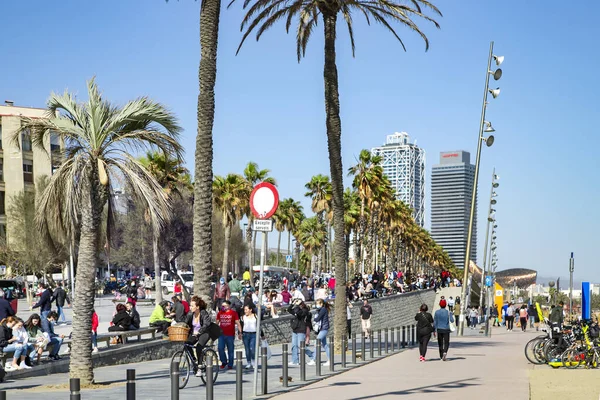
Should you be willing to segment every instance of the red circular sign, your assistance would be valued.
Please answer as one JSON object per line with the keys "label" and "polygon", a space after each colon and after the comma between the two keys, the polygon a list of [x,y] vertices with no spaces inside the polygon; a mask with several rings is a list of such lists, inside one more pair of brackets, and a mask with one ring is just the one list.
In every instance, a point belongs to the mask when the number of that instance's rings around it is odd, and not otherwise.
{"label": "red circular sign", "polygon": [[250,196],[250,207],[253,214],[257,219],[266,219],[271,217],[276,211],[278,207],[279,197],[278,192],[275,186],[266,182],[262,182],[255,186]]}

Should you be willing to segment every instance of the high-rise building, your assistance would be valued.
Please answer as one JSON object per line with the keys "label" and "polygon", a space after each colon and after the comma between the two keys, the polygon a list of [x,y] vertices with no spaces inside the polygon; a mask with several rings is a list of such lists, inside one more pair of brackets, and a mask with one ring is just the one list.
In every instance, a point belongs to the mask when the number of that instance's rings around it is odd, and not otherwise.
{"label": "high-rise building", "polygon": [[13,196],[23,191],[32,191],[37,178],[43,175],[51,176],[60,163],[60,153],[61,145],[58,137],[51,135],[46,138],[45,151],[32,145],[31,137],[25,132],[20,135],[18,145],[12,140],[21,123],[21,117],[42,118],[46,117],[46,109],[23,107],[14,106],[12,101],[6,101],[4,105],[0,105],[0,237],[10,242],[12,227],[10,219],[7,219],[6,211]]}
{"label": "high-rise building", "polygon": [[416,223],[423,228],[425,220],[425,151],[414,143],[409,142],[409,135],[405,132],[396,133],[387,136],[386,142],[383,146],[374,148],[371,151],[373,155],[378,155],[382,157],[382,161],[381,165],[384,173],[390,181],[392,186],[396,192],[396,198],[402,201],[413,209],[413,215]]}
{"label": "high-rise building", "polygon": [[[475,170],[475,166],[470,163],[470,153],[465,151],[440,152],[440,164],[432,166],[431,189],[431,236],[448,254],[458,268],[464,268],[472,194]],[[477,203],[476,203],[470,259],[476,262],[477,250]]]}

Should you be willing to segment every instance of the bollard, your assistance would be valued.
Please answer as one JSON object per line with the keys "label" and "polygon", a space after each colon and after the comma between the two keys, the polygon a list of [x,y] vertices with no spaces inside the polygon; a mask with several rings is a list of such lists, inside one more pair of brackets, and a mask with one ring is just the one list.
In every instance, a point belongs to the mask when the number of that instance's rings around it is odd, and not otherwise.
{"label": "bollard", "polygon": [[374,336],[372,332],[370,336],[369,335],[370,343],[370,348],[369,350],[370,354],[370,358],[373,359],[374,357]]}
{"label": "bollard", "polygon": [[316,342],[315,358],[316,368],[316,375],[317,377],[321,376],[321,341],[317,339]]}
{"label": "bollard", "polygon": [[391,348],[392,354],[395,350],[395,328],[391,328]]}
{"label": "bollard", "polygon": [[243,351],[236,351],[236,362],[235,360],[236,368],[236,400],[243,400],[243,378],[242,380],[243,375],[242,352]]}
{"label": "bollard", "polygon": [[347,343],[348,339],[345,337],[343,337],[342,340],[342,347],[341,362],[341,366],[342,368],[346,368],[346,355]]}
{"label": "bollard", "polygon": [[135,383],[135,369],[127,369],[126,374],[127,379],[126,388],[126,399],[129,400],[135,400],[136,396]]}
{"label": "bollard", "polygon": [[409,326],[410,336],[410,344],[409,344],[411,347],[414,346],[414,325],[410,325],[412,326]]}
{"label": "bollard", "polygon": [[211,354],[205,355],[206,359],[206,400],[213,400],[214,396],[214,380],[213,369],[214,367],[213,362],[213,358]]}
{"label": "bollard", "polygon": [[282,381],[283,387],[288,387],[288,345],[289,344],[286,343],[282,344],[282,366],[283,372]]}
{"label": "bollard", "polygon": [[179,400],[179,363],[175,361],[173,361],[171,365],[171,400]]}
{"label": "bollard", "polygon": [[[329,346],[329,352],[328,356],[329,366],[329,370],[330,372],[334,372],[335,357],[334,350],[335,352],[335,346],[333,338],[333,336],[330,337]],[[343,346],[344,342],[342,338],[342,352],[346,351],[345,350]]]}
{"label": "bollard", "polygon": [[388,332],[388,328],[385,328],[384,336],[385,336],[384,344],[385,354],[388,354],[389,352]]}
{"label": "bollard", "polygon": [[6,391],[2,390],[1,392],[0,390],[0,400],[6,400]]}
{"label": "bollard", "polygon": [[364,361],[366,360],[366,343],[365,334],[363,331],[361,339],[361,360]]}
{"label": "bollard", "polygon": [[306,355],[305,343],[303,340],[301,344],[300,342],[300,361],[299,359],[300,365],[300,381],[306,381],[306,368],[305,353]]}
{"label": "bollard", "polygon": [[268,394],[268,390],[267,381],[268,377],[267,375],[268,371],[267,358],[267,348],[265,347],[261,347],[261,378],[262,394],[264,395]]}
{"label": "bollard", "polygon": [[382,354],[382,333],[380,328],[378,331],[378,337],[377,350],[378,356],[381,356]]}
{"label": "bollard", "polygon": [[402,326],[402,335],[401,344],[401,348],[405,348],[406,346],[406,327],[404,326]]}
{"label": "bollard", "polygon": [[397,336],[398,350],[400,350],[401,346],[401,328],[399,327],[397,327],[396,332]]}
{"label": "bollard", "polygon": [[69,380],[70,394],[70,400],[81,400],[80,387],[80,379],[78,378],[70,378]]}
{"label": "bollard", "polygon": [[414,325],[412,325],[412,332],[413,330],[412,336],[413,342],[412,340],[412,345],[415,346],[416,344],[416,339],[417,341],[416,334],[416,326]]}
{"label": "bollard", "polygon": [[356,335],[354,332],[352,335],[352,364],[356,364],[356,347],[357,343],[356,339]]}

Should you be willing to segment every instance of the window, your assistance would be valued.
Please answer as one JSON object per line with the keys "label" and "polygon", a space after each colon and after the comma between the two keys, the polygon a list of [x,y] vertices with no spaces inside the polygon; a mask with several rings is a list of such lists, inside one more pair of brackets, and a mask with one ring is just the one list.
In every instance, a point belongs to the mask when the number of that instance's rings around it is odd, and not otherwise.
{"label": "window", "polygon": [[21,135],[22,145],[22,150],[25,151],[32,151],[32,145],[31,136],[29,132],[27,131],[23,131]]}
{"label": "window", "polygon": [[0,159],[0,182],[1,182],[5,181],[3,179],[3,159]]}
{"label": "window", "polygon": [[23,160],[23,176],[24,182],[28,182],[33,183],[33,161],[31,160]]}
{"label": "window", "polygon": [[0,215],[4,215],[5,213],[5,193],[4,191],[0,191]]}
{"label": "window", "polygon": [[60,151],[60,139],[55,133],[51,133],[50,140],[50,148],[51,152]]}

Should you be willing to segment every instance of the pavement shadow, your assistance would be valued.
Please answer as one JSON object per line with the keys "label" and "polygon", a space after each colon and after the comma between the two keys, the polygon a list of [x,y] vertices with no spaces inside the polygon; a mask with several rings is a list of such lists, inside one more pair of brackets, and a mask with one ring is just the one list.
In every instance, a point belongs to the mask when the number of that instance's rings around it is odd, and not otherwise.
{"label": "pavement shadow", "polygon": [[395,391],[391,391],[386,393],[378,393],[371,395],[352,398],[352,400],[362,400],[381,397],[388,395],[395,395],[399,396],[403,395],[426,394],[431,394],[455,390],[467,387],[480,385],[480,383],[476,382],[480,378],[474,377],[473,378],[465,379],[457,381],[453,381],[408,389]]}

